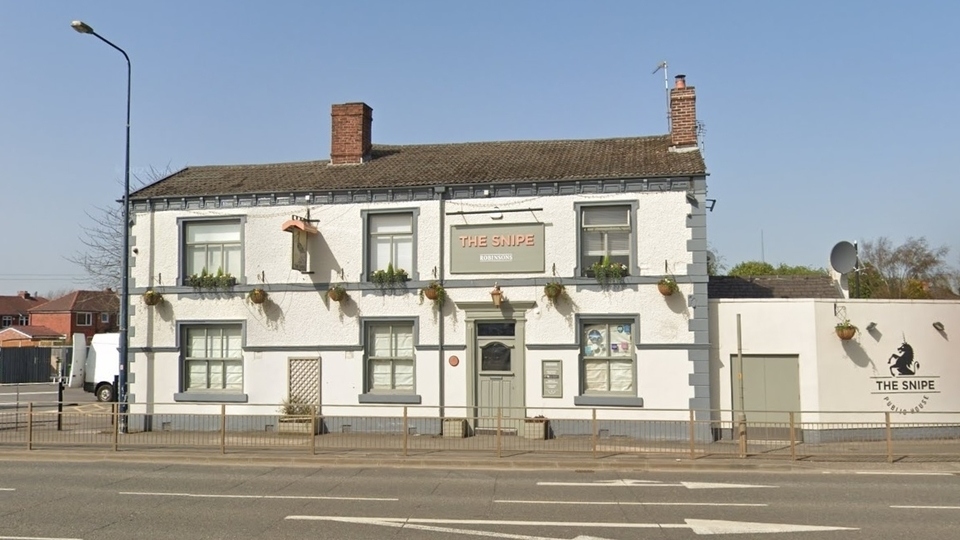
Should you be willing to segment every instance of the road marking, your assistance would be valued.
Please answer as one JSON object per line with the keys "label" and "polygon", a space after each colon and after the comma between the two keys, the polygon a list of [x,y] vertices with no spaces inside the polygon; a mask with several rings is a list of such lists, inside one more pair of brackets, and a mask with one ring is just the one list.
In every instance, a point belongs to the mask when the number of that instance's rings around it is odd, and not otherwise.
{"label": "road marking", "polygon": [[900,506],[892,506],[889,508],[902,509],[932,509],[955,510],[960,510],[960,506],[914,506],[902,505]]}
{"label": "road marking", "polygon": [[914,472],[892,471],[887,472],[885,471],[857,471],[853,474],[864,475],[886,475],[909,476],[953,476],[953,473],[945,472]]}
{"label": "road marking", "polygon": [[157,496],[177,497],[200,498],[217,498],[240,499],[279,499],[284,500],[288,499],[297,500],[336,500],[359,501],[370,501],[393,502],[400,501],[396,498],[378,498],[356,497],[326,496],[293,496],[271,495],[242,495],[220,494],[202,494],[180,493],[150,492],[119,492],[120,495]]}
{"label": "road marking", "polygon": [[78,538],[60,538],[38,537],[33,537],[11,536],[0,536],[0,540],[83,540]]}
{"label": "road marking", "polygon": [[592,482],[536,482],[538,486],[590,487],[684,487],[688,489],[729,489],[733,488],[737,489],[752,488],[775,488],[779,486],[743,484],[713,483],[693,482],[682,482],[671,484],[648,480],[626,480],[604,480]]}
{"label": "road marking", "polygon": [[769,505],[762,503],[695,503],[673,502],[632,502],[604,501],[554,501],[532,500],[494,500],[495,503],[526,504],[543,504],[566,505],[613,505],[636,506],[694,506],[737,507],[765,507]]}
{"label": "road marking", "polygon": [[0,491],[15,491],[15,488],[0,488]]}
{"label": "road marking", "polygon": [[[743,522],[716,520],[684,519],[685,524],[669,523],[634,523],[590,522],[473,520],[409,518],[321,516],[292,515],[285,518],[291,520],[335,521],[340,522],[435,531],[440,532],[522,540],[563,540],[552,537],[544,537],[441,527],[427,527],[435,525],[472,525],[558,527],[577,527],[631,529],[690,529],[697,535],[732,534],[750,533],[754,534],[769,533],[804,532],[850,530],[860,530],[856,528],[771,523]],[[577,536],[574,540],[583,540],[590,537]]]}

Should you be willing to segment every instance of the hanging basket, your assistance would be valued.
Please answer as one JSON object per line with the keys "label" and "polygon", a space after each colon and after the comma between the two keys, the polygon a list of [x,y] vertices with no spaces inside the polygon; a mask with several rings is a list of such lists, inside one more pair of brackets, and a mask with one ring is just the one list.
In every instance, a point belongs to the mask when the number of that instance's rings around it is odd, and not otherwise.
{"label": "hanging basket", "polygon": [[657,285],[659,292],[664,296],[670,296],[676,292],[678,288],[675,282],[671,281],[662,280]]}
{"label": "hanging basket", "polygon": [[841,340],[846,341],[851,340],[855,336],[858,329],[854,326],[836,326],[835,331],[837,335]]}
{"label": "hanging basket", "polygon": [[260,288],[255,288],[249,292],[249,297],[250,301],[255,304],[262,304],[266,301],[268,294],[264,289]]}
{"label": "hanging basket", "polygon": [[143,301],[146,305],[151,306],[155,306],[163,301],[162,295],[154,290],[147,290],[143,295]]}
{"label": "hanging basket", "polygon": [[335,302],[340,302],[345,300],[348,296],[348,295],[345,289],[341,287],[333,287],[329,289],[327,294],[329,299]]}
{"label": "hanging basket", "polygon": [[548,283],[544,288],[544,293],[547,298],[552,301],[556,301],[565,291],[564,285],[557,283]]}
{"label": "hanging basket", "polygon": [[439,296],[439,290],[435,287],[431,286],[423,289],[423,294],[428,300],[435,301]]}

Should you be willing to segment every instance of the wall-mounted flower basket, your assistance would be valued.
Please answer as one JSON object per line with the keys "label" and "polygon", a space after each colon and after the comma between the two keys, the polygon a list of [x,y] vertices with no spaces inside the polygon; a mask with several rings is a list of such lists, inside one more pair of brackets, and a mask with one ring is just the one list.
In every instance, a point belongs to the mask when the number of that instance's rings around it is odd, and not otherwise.
{"label": "wall-mounted flower basket", "polygon": [[544,287],[544,294],[549,300],[554,302],[565,293],[565,289],[564,285],[558,282],[548,282]]}
{"label": "wall-mounted flower basket", "polygon": [[267,292],[263,289],[258,287],[250,291],[248,297],[251,302],[255,304],[263,304],[266,300],[268,296]]}
{"label": "wall-mounted flower basket", "polygon": [[669,277],[665,277],[658,282],[657,286],[660,293],[664,296],[670,296],[677,292],[679,289],[677,282],[673,278]]}
{"label": "wall-mounted flower basket", "polygon": [[408,280],[408,275],[407,271],[401,268],[394,268],[392,264],[389,264],[386,270],[375,270],[370,276],[370,281],[381,287],[391,286],[404,283]]}
{"label": "wall-mounted flower basket", "polygon": [[341,302],[346,300],[349,296],[346,290],[343,286],[339,285],[335,285],[328,290],[327,293],[329,299],[335,302]]}
{"label": "wall-mounted flower basket", "polygon": [[849,323],[849,320],[839,324],[835,326],[835,331],[837,335],[841,340],[846,341],[851,340],[856,334],[858,330],[857,327]]}
{"label": "wall-mounted flower basket", "polygon": [[439,282],[433,281],[427,286],[423,288],[419,291],[420,301],[422,303],[424,298],[433,301],[438,306],[442,306],[447,297],[444,287]]}
{"label": "wall-mounted flower basket", "polygon": [[158,292],[151,289],[144,293],[142,298],[144,303],[149,306],[155,306],[159,304],[163,301],[162,295]]}

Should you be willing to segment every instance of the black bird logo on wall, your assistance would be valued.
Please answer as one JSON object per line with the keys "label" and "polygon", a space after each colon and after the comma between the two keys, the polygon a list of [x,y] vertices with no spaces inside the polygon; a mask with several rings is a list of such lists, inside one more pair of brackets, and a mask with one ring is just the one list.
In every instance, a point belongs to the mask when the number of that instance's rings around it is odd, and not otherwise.
{"label": "black bird logo on wall", "polygon": [[892,364],[889,369],[892,376],[897,376],[914,375],[919,369],[919,364],[914,358],[914,353],[911,345],[904,341],[894,354],[888,359],[888,364]]}

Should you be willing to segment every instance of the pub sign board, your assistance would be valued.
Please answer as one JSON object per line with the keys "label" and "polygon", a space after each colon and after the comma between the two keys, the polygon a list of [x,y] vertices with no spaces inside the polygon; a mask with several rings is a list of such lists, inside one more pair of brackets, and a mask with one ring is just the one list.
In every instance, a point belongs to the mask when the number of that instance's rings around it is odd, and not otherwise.
{"label": "pub sign board", "polygon": [[545,271],[544,227],[542,223],[527,224],[467,225],[451,225],[450,244],[451,265],[450,272],[454,274],[541,273]]}

